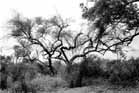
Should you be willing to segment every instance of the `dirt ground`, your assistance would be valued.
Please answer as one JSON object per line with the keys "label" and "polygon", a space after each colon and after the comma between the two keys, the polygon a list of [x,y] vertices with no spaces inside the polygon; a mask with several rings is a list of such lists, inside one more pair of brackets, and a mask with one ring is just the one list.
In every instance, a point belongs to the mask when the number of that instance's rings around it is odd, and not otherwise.
{"label": "dirt ground", "polygon": [[139,88],[108,88],[101,86],[98,87],[98,86],[93,87],[95,86],[91,86],[87,87],[76,88],[68,89],[61,89],[58,91],[54,93],[139,93]]}

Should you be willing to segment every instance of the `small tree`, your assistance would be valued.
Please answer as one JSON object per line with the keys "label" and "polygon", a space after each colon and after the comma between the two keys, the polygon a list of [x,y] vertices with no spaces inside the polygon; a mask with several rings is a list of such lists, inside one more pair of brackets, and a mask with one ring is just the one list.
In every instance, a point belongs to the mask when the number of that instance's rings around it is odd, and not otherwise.
{"label": "small tree", "polygon": [[[53,57],[57,51],[57,50],[61,44],[60,42],[60,45],[57,45],[57,42],[59,42],[59,38],[62,37],[59,33],[62,33],[60,32],[64,30],[63,29],[67,27],[67,24],[64,24],[62,19],[56,17],[56,16],[50,19],[46,20],[39,17],[35,18],[35,20],[33,20],[21,17],[22,16],[18,15],[17,16],[10,20],[9,22],[12,28],[12,31],[11,36],[17,39],[20,44],[21,44],[23,48],[22,49],[18,48],[20,49],[15,48],[16,53],[18,53],[17,56],[21,56],[19,55],[20,53],[22,57],[23,56],[26,55],[24,56],[29,56],[28,53],[26,53],[23,55],[20,50],[27,50],[27,52],[30,52],[30,49],[27,49],[27,47],[31,47],[39,48],[39,50],[41,50],[39,54],[46,57],[45,61],[49,62],[48,63],[48,67],[49,67],[51,72],[54,74],[54,71],[52,65],[52,59],[56,57]],[[18,52],[19,50],[19,53]],[[58,55],[59,57],[59,54]]]}

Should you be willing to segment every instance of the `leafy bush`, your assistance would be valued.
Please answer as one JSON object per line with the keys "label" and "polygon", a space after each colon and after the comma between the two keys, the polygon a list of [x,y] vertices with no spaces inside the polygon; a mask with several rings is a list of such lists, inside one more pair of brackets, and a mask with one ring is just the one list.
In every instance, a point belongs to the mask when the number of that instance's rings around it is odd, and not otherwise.
{"label": "leafy bush", "polygon": [[8,65],[5,61],[4,63],[1,59],[0,64],[0,89],[2,89],[3,90],[7,88],[7,74],[8,76],[7,67]]}
{"label": "leafy bush", "polygon": [[15,90],[17,89],[22,91],[27,90],[31,89],[30,88],[29,84],[32,79],[35,78],[35,77],[37,73],[37,69],[34,65],[25,63],[20,63],[16,64],[12,63],[7,63],[9,64],[2,65],[2,68],[0,72],[1,76],[2,76],[0,80],[1,84],[1,89],[6,89],[10,88],[11,90]]}
{"label": "leafy bush", "polygon": [[65,82],[62,78],[58,77],[43,76],[39,76],[37,77],[31,81],[32,86],[39,91],[44,91],[48,92],[56,90],[60,88],[63,88],[67,86],[66,80]]}
{"label": "leafy bush", "polygon": [[90,77],[95,78],[99,77],[102,73],[103,71],[101,67],[101,62],[102,62],[99,58],[95,57],[90,57],[92,56],[88,57],[81,62],[80,66],[80,70],[84,77]]}
{"label": "leafy bush", "polygon": [[107,82],[107,81],[111,84],[115,85],[119,85],[124,86],[124,87],[129,86],[133,87],[136,86],[139,80],[139,59],[122,60],[111,60],[113,61],[107,60],[109,61],[105,64],[102,62],[105,61],[99,58],[90,56],[85,59],[77,66],[76,65],[76,70],[73,69],[72,73],[76,73],[75,74],[71,74],[72,76],[73,81],[73,85],[75,81],[75,87],[77,87],[83,85],[90,85],[94,84],[94,80],[98,78],[100,78],[104,81]]}
{"label": "leafy bush", "polygon": [[[16,90],[17,89],[23,91],[29,91],[33,89],[30,87],[30,82],[34,77],[35,79],[35,77],[37,73],[36,69],[37,71],[37,69],[34,65],[22,63],[18,63],[20,64],[14,64],[13,66],[9,66],[8,71],[9,69],[8,73],[9,71],[9,81],[8,79],[9,83],[8,81],[9,88]],[[10,84],[11,83],[13,84]]]}
{"label": "leafy bush", "polygon": [[66,65],[63,64],[59,61],[55,61],[53,64],[54,69],[57,71],[57,75],[61,77],[63,77],[65,75],[66,69]]}
{"label": "leafy bush", "polygon": [[110,83],[113,84],[125,86],[135,86],[137,83],[138,78],[139,80],[139,74],[138,70],[139,71],[138,67],[139,65],[139,61],[132,59],[131,59],[127,61],[119,61],[121,60],[117,61],[114,61],[110,63],[107,64],[108,71],[106,72],[109,74],[109,78],[108,78]]}
{"label": "leafy bush", "polygon": [[19,63],[20,64],[16,64],[10,65],[8,66],[7,71],[8,72],[11,77],[12,75],[13,81],[17,81],[23,79],[29,79],[30,80],[34,78],[37,72],[36,70],[38,69],[33,65],[29,64]]}
{"label": "leafy bush", "polygon": [[8,93],[8,91],[6,90],[0,90],[0,93]]}
{"label": "leafy bush", "polygon": [[50,72],[49,68],[46,63],[41,64],[43,63],[37,63],[34,65],[36,65],[38,73],[40,73],[44,75],[50,75],[51,72]]}
{"label": "leafy bush", "polygon": [[[99,58],[95,56],[90,56],[84,59],[79,63],[75,64],[72,65],[72,70],[70,74],[67,74],[67,77],[69,77],[65,79],[67,80],[68,79],[69,84],[70,82],[70,86],[68,87],[81,87],[82,85],[82,83],[85,77],[87,79],[91,77],[93,80],[93,78],[97,78],[100,77],[103,72],[103,68],[102,70],[101,65],[102,65],[101,62],[100,58]],[[83,85],[87,85],[89,84],[85,84]]]}

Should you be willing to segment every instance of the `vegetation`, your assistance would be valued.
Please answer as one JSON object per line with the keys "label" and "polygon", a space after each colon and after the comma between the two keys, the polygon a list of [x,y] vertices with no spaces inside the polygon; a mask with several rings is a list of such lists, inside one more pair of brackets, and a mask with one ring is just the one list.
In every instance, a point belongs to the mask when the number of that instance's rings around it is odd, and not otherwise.
{"label": "vegetation", "polygon": [[[7,89],[9,91],[13,91],[14,93],[16,92],[23,91],[26,93],[31,92],[36,93],[34,92],[48,91],[46,92],[56,91],[60,89],[71,87],[77,87],[95,85],[93,84],[102,85],[104,84],[108,86],[114,85],[112,86],[125,87],[136,87],[139,81],[139,72],[138,74],[139,59],[133,59],[133,58],[129,60],[108,60],[104,59],[94,56],[90,56],[85,59],[82,60],[82,62],[74,64],[72,67],[72,73],[69,75],[66,71],[64,64],[55,64],[55,67],[62,67],[60,68],[64,70],[59,70],[59,74],[58,74],[54,76],[49,76],[52,74],[48,74],[42,73],[41,74],[39,66],[34,63],[35,64],[25,63],[11,63],[13,62],[6,63],[7,58],[10,58],[2,56],[6,59],[1,59],[1,68],[0,72],[1,76],[1,84],[0,88],[3,90]],[[71,82],[72,80],[72,84],[71,86]]]}
{"label": "vegetation", "polygon": [[[14,51],[14,56],[0,56],[0,88],[2,92],[9,91],[13,93],[19,93],[23,92],[26,93],[30,92],[34,93],[43,92],[47,92],[49,93],[64,88],[72,88],[86,86],[95,84],[100,85],[104,84],[108,86],[135,87],[138,85],[139,77],[139,58],[135,59],[134,58],[127,60],[124,52],[123,48],[129,46],[135,37],[139,36],[138,24],[139,26],[139,10],[136,4],[139,0],[96,0],[94,5],[90,8],[81,3],[80,5],[83,10],[83,18],[88,20],[88,28],[86,32],[82,32],[72,31],[70,28],[70,23],[66,20],[59,16],[55,16],[51,18],[47,19],[39,17],[33,19],[29,19],[22,16],[18,14],[8,22],[11,31],[10,36],[16,39],[19,44],[13,47]],[[103,59],[99,57],[94,55],[93,53],[98,53],[104,55],[108,51],[115,53],[119,53],[121,57],[120,59],[114,60]]]}

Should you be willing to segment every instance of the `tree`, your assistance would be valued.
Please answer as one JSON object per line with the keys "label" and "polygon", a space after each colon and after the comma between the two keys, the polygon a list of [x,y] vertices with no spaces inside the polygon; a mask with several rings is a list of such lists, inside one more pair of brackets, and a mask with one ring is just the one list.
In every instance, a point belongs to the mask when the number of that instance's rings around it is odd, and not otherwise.
{"label": "tree", "polygon": [[[48,68],[49,66],[51,72],[54,74],[54,72],[52,64],[53,60],[59,60],[63,61],[67,64],[68,72],[70,73],[72,69],[72,65],[75,61],[76,59],[80,58],[84,58],[89,55],[88,54],[93,52],[97,52],[104,55],[107,51],[110,51],[114,53],[120,52],[122,55],[122,50],[124,46],[128,46],[132,42],[135,37],[139,35],[138,27],[139,21],[138,7],[136,5],[137,0],[95,0],[95,5],[90,8],[88,8],[82,4],[81,6],[83,10],[83,18],[88,19],[89,27],[88,32],[83,33],[79,32],[75,34],[72,33],[77,31],[72,31],[69,27],[69,25],[66,20],[64,20],[59,16],[55,16],[51,18],[47,19],[46,19],[39,17],[32,19],[24,18],[19,15],[18,15],[9,21],[12,27],[12,31],[11,36],[16,38],[19,42],[24,42],[25,44],[26,42],[25,47],[30,46],[31,48],[39,50],[39,55],[43,56],[45,62],[48,62]],[[71,53],[71,55],[68,54]]]}
{"label": "tree", "polygon": [[[90,37],[92,37],[93,34],[93,44],[92,48],[97,51],[101,51],[101,53],[105,54],[106,51],[111,51],[115,53],[119,52],[117,51],[122,51],[123,47],[126,46],[130,45],[134,38],[139,35],[139,29],[138,31],[139,23],[139,9],[137,5],[138,0],[96,0],[91,8],[87,8],[86,11],[83,11],[83,18],[87,19],[89,22],[90,27],[89,30]],[[123,53],[121,52],[120,52],[121,54]],[[85,5],[84,7],[86,8]]]}
{"label": "tree", "polygon": [[[34,49],[35,47],[35,51],[38,47],[39,53],[39,54],[47,59],[44,60],[48,62],[48,65],[52,73],[54,73],[52,65],[52,60],[54,59],[64,61],[67,66],[68,66],[69,70],[74,60],[79,57],[82,57],[86,54],[83,54],[79,55],[79,52],[81,52],[87,47],[82,48],[89,40],[87,39],[86,41],[87,36],[80,32],[73,35],[71,30],[67,27],[69,27],[68,23],[59,16],[55,16],[49,19],[44,19],[40,17],[38,17],[34,19],[30,19],[24,18],[19,15],[18,15],[9,21],[10,24],[12,29],[11,34],[12,37],[16,38],[20,45],[21,46],[15,46],[14,49],[17,56],[22,57],[26,57],[26,55],[29,59],[29,56],[33,48]],[[75,53],[75,51],[80,51],[76,53],[76,54],[73,55],[73,53]],[[69,53],[71,53],[72,54],[71,56],[73,57],[69,57]],[[83,37],[85,38],[80,38]]]}
{"label": "tree", "polygon": [[[67,34],[66,33],[64,30],[68,25],[64,23],[64,21],[59,17],[55,16],[47,20],[44,19],[40,17],[35,18],[35,20],[21,17],[22,16],[18,15],[17,16],[10,20],[9,22],[11,26],[12,30],[11,32],[11,36],[17,39],[21,46],[22,47],[16,46],[19,48],[15,48],[15,50],[17,54],[17,56],[23,56],[23,57],[31,55],[29,54],[31,50],[33,47],[39,50],[40,50],[40,55],[45,57],[45,61],[49,62],[48,63],[48,66],[53,75],[54,73],[54,71],[52,65],[52,59],[59,58],[57,57],[61,56],[60,51],[59,53],[58,48],[60,48],[62,44],[60,38],[62,38],[64,36],[69,36],[71,35]],[[26,48],[29,47],[30,47],[30,49]],[[23,53],[24,50],[25,53]],[[21,52],[22,49],[22,53]]]}
{"label": "tree", "polygon": [[[71,63],[76,59],[80,57],[86,57],[89,53],[96,52],[97,52],[103,55],[108,51],[110,51],[114,53],[121,53],[119,54],[123,57],[124,55],[123,48],[130,45],[135,37],[137,37],[139,34],[138,26],[139,22],[139,9],[137,6],[137,4],[138,0],[95,0],[94,2],[94,6],[93,6],[90,8],[88,8],[82,4],[81,3],[81,7],[83,10],[83,18],[87,19],[88,21],[89,28],[87,34],[82,33],[78,33],[73,37],[71,38],[74,38],[72,42],[74,44],[71,44],[67,42],[68,44],[68,47],[62,46],[63,50],[67,51],[78,50],[77,54],[73,55],[69,58],[67,58]],[[80,50],[80,54],[79,52]]]}
{"label": "tree", "polygon": [[[96,0],[91,8],[86,8],[88,7],[83,5],[85,4],[80,4],[80,5],[83,10],[83,15],[82,13],[83,18],[87,19],[88,21],[89,28],[87,34],[88,39],[87,40],[88,44],[85,48],[83,54],[77,55],[79,56],[83,56],[87,55],[91,52],[96,52],[100,53],[104,55],[107,51],[111,51],[111,52],[115,53],[119,52],[122,57],[123,55],[123,47],[128,46],[130,45],[134,38],[138,36],[139,34],[139,29],[138,31],[139,23],[139,9],[137,6],[137,4],[138,0]],[[81,86],[81,78],[79,78],[79,86]],[[79,73],[81,73],[80,71]]]}

